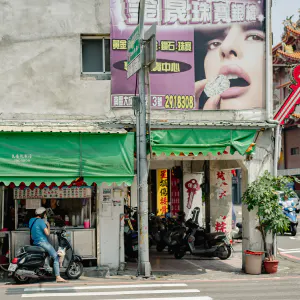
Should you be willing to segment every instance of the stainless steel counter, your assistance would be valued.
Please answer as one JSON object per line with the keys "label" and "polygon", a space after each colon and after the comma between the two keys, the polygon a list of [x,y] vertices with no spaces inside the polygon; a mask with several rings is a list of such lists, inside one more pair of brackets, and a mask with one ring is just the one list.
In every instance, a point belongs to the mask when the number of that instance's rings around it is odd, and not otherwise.
{"label": "stainless steel counter", "polygon": [[[96,242],[95,229],[91,228],[87,229],[72,227],[67,227],[66,229],[67,233],[67,237],[71,243],[74,250],[74,253],[80,255],[84,259],[96,259]],[[12,252],[12,256],[15,256],[18,249],[22,246],[30,244],[30,234],[29,229],[23,228],[25,229],[20,229],[11,232]],[[51,233],[49,238],[49,242],[53,245],[56,250],[58,249],[58,245],[57,236],[55,235],[55,231],[61,228],[51,228]]]}

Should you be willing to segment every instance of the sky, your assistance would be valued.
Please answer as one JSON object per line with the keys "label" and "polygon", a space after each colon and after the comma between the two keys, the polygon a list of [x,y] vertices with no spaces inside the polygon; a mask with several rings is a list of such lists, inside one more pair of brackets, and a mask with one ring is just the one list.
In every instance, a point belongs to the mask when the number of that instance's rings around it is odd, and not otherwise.
{"label": "sky", "polygon": [[282,25],[283,20],[285,20],[287,16],[289,17],[293,15],[294,15],[293,19],[294,23],[298,19],[299,15],[298,11],[300,8],[300,0],[273,0],[272,13],[272,19],[273,41],[273,45],[274,45],[278,44],[281,40],[281,36],[283,32],[283,23]]}

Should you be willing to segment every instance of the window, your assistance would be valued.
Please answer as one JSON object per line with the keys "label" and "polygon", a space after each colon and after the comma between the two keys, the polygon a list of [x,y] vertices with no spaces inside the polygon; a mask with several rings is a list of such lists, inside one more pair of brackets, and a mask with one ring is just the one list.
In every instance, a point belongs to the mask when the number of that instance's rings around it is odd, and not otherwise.
{"label": "window", "polygon": [[299,152],[299,147],[293,147],[295,148],[291,148],[291,155],[299,155],[300,151]]}
{"label": "window", "polygon": [[82,36],[82,74],[110,74],[110,37],[102,37]]}

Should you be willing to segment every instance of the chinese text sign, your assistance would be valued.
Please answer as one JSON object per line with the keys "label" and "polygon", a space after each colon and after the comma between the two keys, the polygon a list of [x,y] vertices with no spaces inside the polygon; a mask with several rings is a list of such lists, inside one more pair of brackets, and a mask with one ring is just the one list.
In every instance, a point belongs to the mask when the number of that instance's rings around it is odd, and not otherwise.
{"label": "chinese text sign", "polygon": [[[197,110],[202,109],[215,110],[219,109],[230,110],[238,110],[258,108],[264,107],[265,100],[264,93],[265,54],[264,9],[264,0],[146,0],[145,18],[146,30],[153,23],[157,23],[157,65],[151,73],[151,94],[150,99],[152,109],[185,110]],[[138,24],[138,12],[139,0],[111,0],[111,54],[112,90],[111,103],[112,107],[130,107],[132,103],[132,97],[135,93],[136,79],[134,75],[127,81],[127,41]]]}
{"label": "chinese text sign", "polygon": [[169,184],[168,179],[168,170],[166,169],[160,169],[158,170],[157,171],[157,215],[160,216],[164,216],[168,211],[168,194],[169,196],[168,189]]}

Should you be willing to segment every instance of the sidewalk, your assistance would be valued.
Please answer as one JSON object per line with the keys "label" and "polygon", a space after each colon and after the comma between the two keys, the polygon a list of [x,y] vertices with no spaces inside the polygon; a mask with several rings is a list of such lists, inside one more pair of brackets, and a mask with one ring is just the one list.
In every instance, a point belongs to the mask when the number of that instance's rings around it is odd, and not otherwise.
{"label": "sidewalk", "polygon": [[[238,242],[233,245],[234,251],[231,257],[226,260],[222,260],[215,258],[196,257],[188,254],[183,259],[177,260],[172,255],[167,252],[158,253],[155,249],[151,249],[150,254],[150,260],[152,269],[153,279],[162,280],[221,280],[239,279],[246,280],[251,278],[255,278],[259,279],[275,277],[300,276],[300,262],[294,262],[282,256],[278,256],[279,263],[278,272],[274,274],[249,275],[244,273],[242,269],[242,243]],[[111,279],[114,280],[121,280],[125,281],[130,280],[138,280],[137,273],[137,263],[127,263],[125,271],[109,270],[109,267],[102,267],[100,270],[96,268],[85,268],[82,278],[84,280],[98,280],[96,279],[103,280]],[[0,281],[11,281],[4,273],[0,271]]]}
{"label": "sidewalk", "polygon": [[[234,251],[231,257],[226,260],[221,260],[217,258],[212,258],[198,257],[190,255],[186,255],[183,259],[177,260],[172,255],[167,252],[158,253],[155,249],[151,249],[150,254],[150,259],[153,276],[158,279],[173,280],[189,280],[193,279],[210,280],[219,280],[239,278],[272,277],[295,276],[300,276],[300,263],[296,263],[280,256],[278,257],[279,263],[278,272],[275,274],[250,275],[245,273],[242,269],[242,243],[238,242],[233,245]],[[136,263],[128,263],[124,272],[116,272],[110,271],[110,275],[105,278],[131,280],[136,279],[137,265]],[[85,276],[90,276],[87,272]]]}

